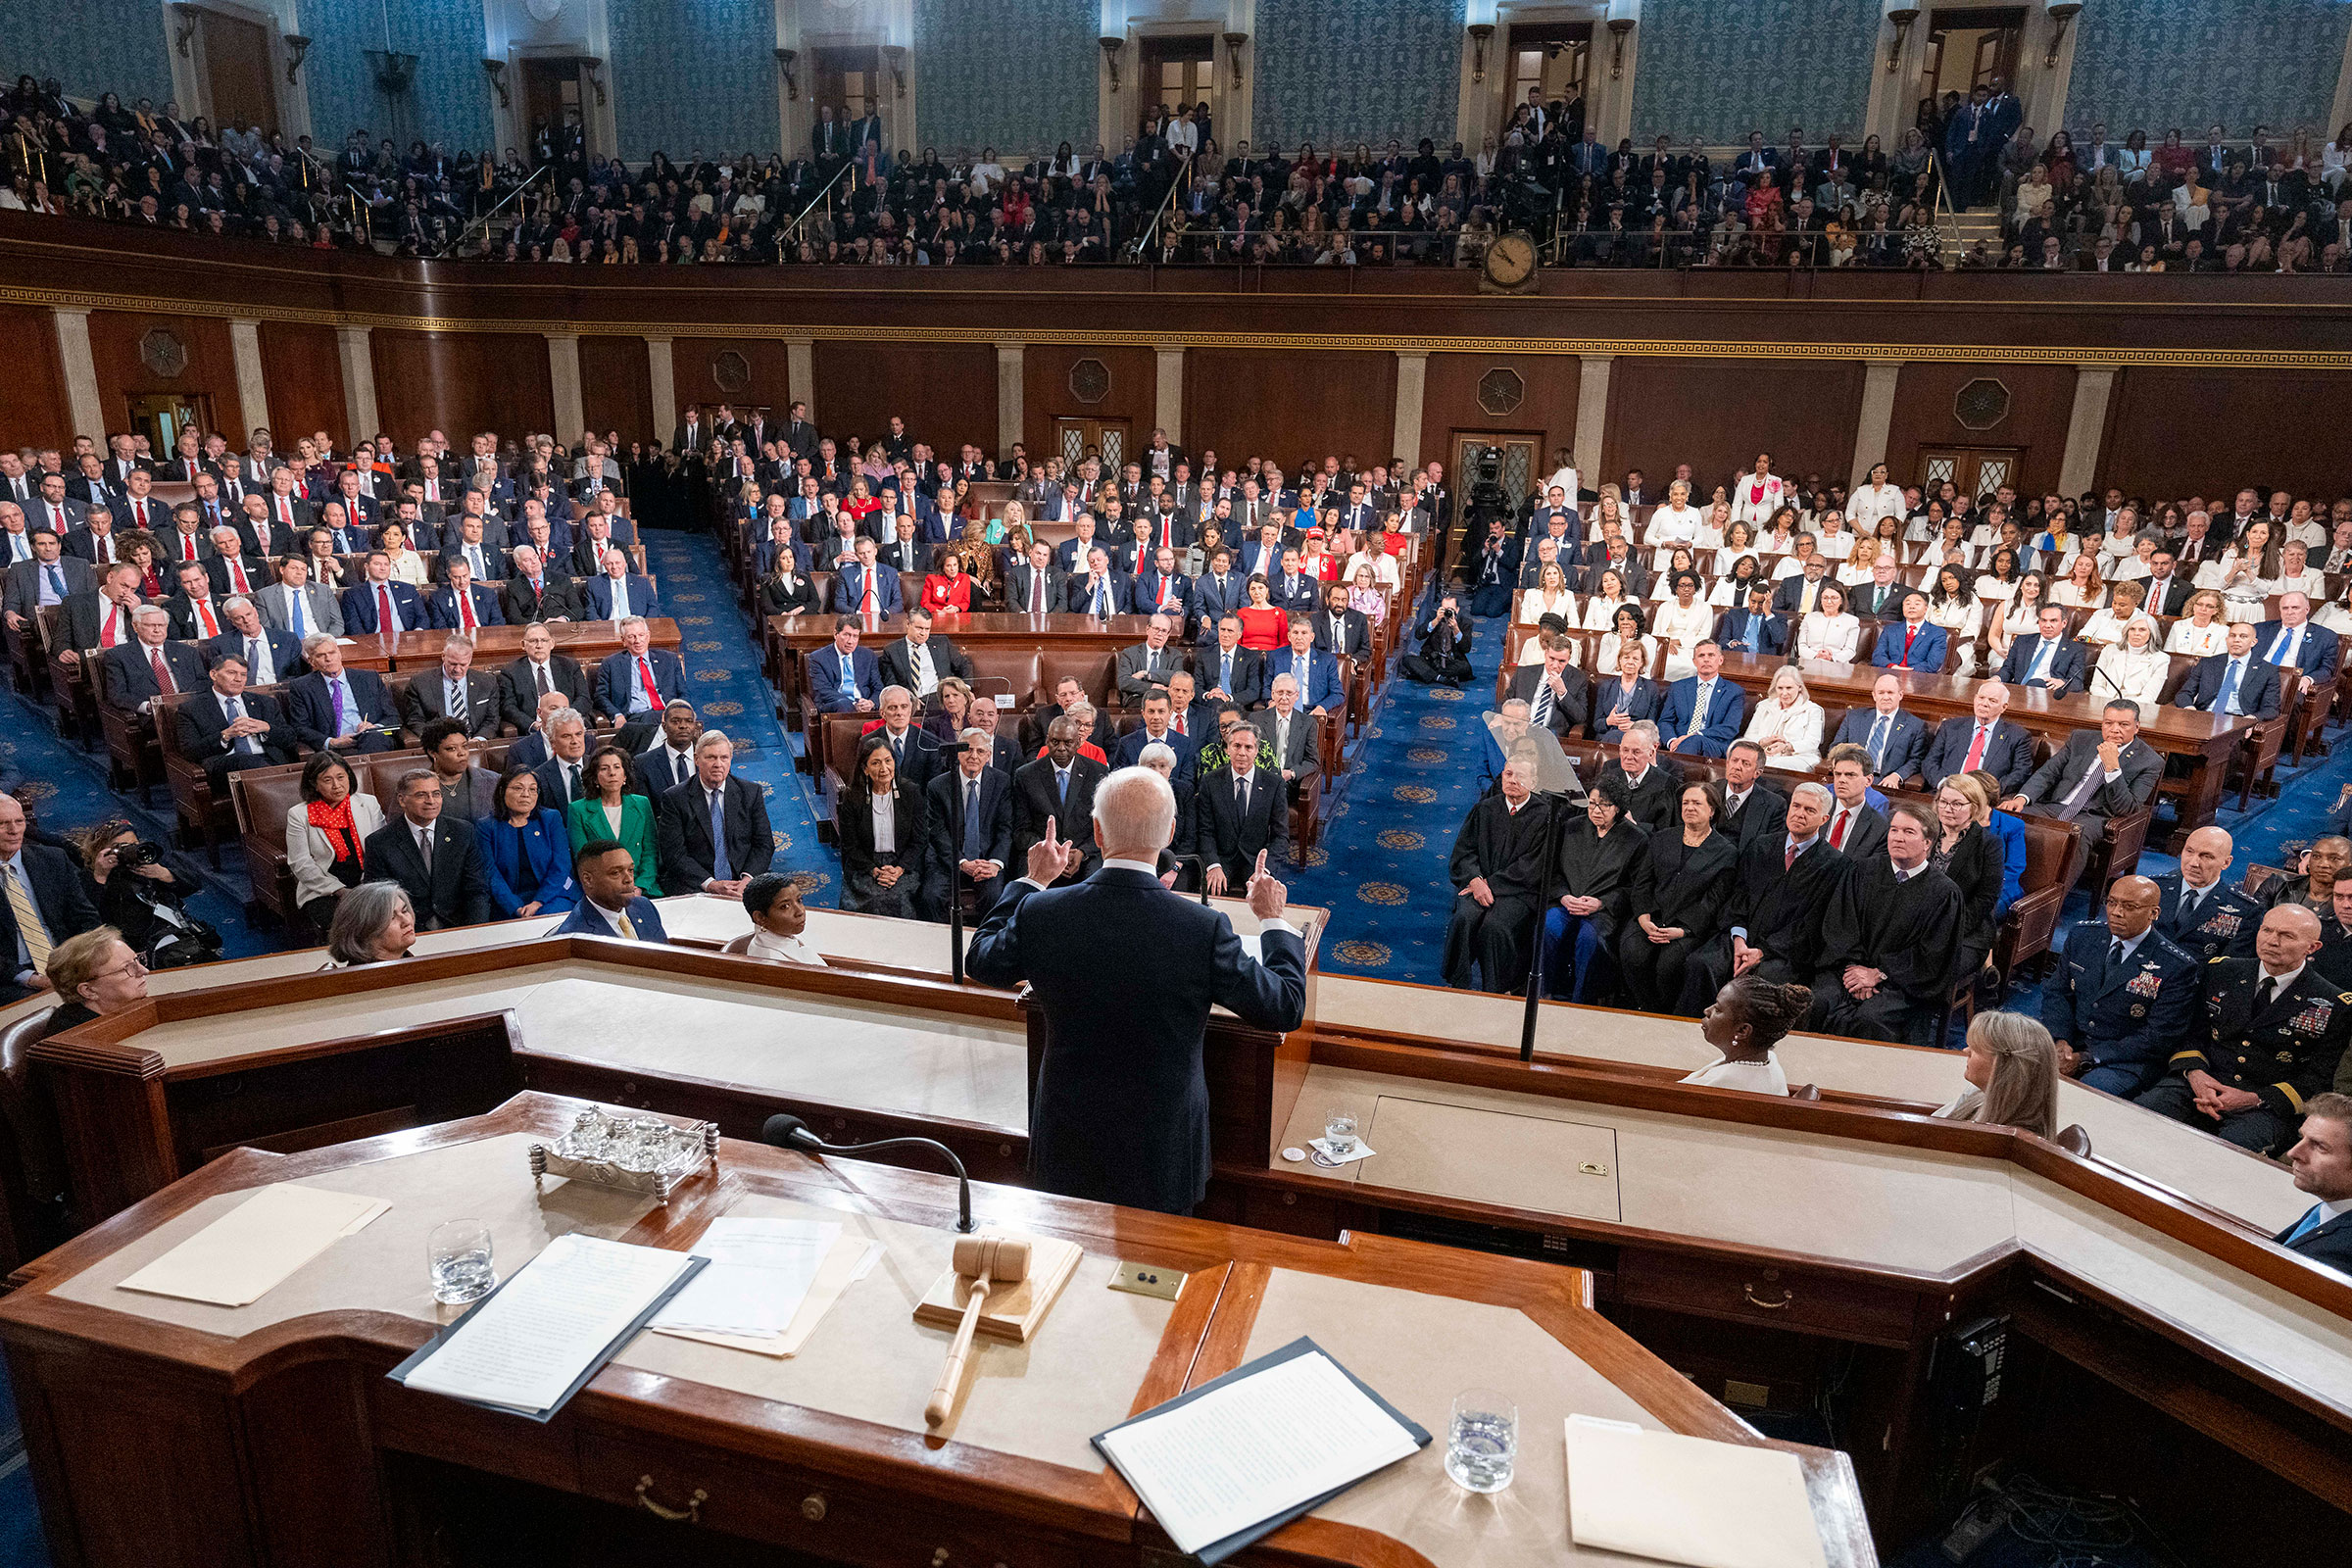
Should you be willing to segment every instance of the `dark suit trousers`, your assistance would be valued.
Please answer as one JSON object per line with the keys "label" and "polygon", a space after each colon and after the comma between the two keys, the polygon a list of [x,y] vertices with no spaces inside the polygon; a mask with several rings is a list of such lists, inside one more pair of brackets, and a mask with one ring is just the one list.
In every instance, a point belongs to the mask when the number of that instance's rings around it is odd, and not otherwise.
{"label": "dark suit trousers", "polygon": [[2194,1126],[2234,1145],[2260,1153],[2283,1147],[2295,1137],[2296,1124],[2264,1104],[2225,1114],[2218,1122],[2194,1107],[2194,1093],[2184,1073],[2169,1074],[2138,1098],[2135,1102],[2179,1122]]}

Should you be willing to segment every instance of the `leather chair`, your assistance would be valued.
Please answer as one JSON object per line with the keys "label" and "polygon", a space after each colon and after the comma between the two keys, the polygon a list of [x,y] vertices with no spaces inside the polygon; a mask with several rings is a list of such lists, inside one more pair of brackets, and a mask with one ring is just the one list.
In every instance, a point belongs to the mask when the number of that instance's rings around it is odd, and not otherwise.
{"label": "leather chair", "polygon": [[2092,1152],[2091,1139],[2086,1130],[2079,1124],[2071,1124],[2059,1131],[2054,1140],[2060,1147],[2079,1157],[2088,1159]]}
{"label": "leather chair", "polygon": [[53,1107],[28,1059],[28,1049],[46,1034],[51,1012],[45,1007],[14,1022],[0,1033],[0,1273],[8,1272],[65,1240],[70,1231],[67,1213],[65,1161]]}
{"label": "leather chair", "polygon": [[[156,728],[166,784],[172,803],[182,844],[202,843],[214,867],[220,866],[219,844],[236,830],[235,810],[225,793],[213,790],[212,776],[201,762],[180,751],[178,711],[194,694],[180,693],[160,697],[156,709]],[[285,688],[282,684],[249,688],[249,693],[268,696],[283,708]]]}

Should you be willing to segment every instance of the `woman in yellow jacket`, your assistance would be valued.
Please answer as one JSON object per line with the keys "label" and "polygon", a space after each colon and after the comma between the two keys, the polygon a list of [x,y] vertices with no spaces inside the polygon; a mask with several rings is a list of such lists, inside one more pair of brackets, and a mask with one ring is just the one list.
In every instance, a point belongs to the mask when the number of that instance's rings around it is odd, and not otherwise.
{"label": "woman in yellow jacket", "polygon": [[567,807],[566,819],[573,854],[593,839],[612,839],[629,851],[634,862],[636,886],[649,897],[662,897],[656,863],[656,826],[652,800],[643,795],[627,792],[631,764],[625,751],[610,744],[598,748],[588,760],[586,779],[593,792]]}

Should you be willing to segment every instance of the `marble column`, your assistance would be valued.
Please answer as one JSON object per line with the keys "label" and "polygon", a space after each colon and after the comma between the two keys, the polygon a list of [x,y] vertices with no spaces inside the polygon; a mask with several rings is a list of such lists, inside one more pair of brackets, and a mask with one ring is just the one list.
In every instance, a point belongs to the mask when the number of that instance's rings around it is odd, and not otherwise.
{"label": "marble column", "polygon": [[652,421],[651,438],[666,441],[668,433],[674,430],[680,407],[675,395],[672,339],[666,336],[646,336]]}
{"label": "marble column", "polygon": [[1155,377],[1154,425],[1164,431],[1169,442],[1175,444],[1181,442],[1184,394],[1185,352],[1182,344],[1161,344],[1156,347]]}
{"label": "marble column", "polygon": [[[1602,446],[1606,426],[1612,357],[1605,355],[1582,355],[1573,453],[1574,462],[1584,484],[1596,489],[1601,477]],[[1549,456],[1539,452],[1537,468],[1541,472]]]}
{"label": "marble column", "polygon": [[347,446],[373,435],[380,428],[369,332],[367,327],[341,326],[337,328],[338,357],[342,375],[348,425]]}
{"label": "marble column", "polygon": [[2113,367],[2080,366],[2057,488],[2062,495],[2079,495],[2093,488],[2099,466],[2105,426],[2117,372]]}
{"label": "marble column", "polygon": [[1396,354],[1396,385],[1395,403],[1395,418],[1391,454],[1408,471],[1419,466],[1425,400],[1428,352],[1398,350]]}
{"label": "marble column", "polygon": [[813,421],[821,418],[821,410],[815,394],[813,372],[813,337],[794,337],[787,339],[788,402],[797,401],[807,403],[808,417]]}
{"label": "marble column", "polygon": [[998,427],[997,457],[1001,460],[1009,460],[1013,446],[1023,441],[1025,351],[1023,342],[1014,340],[996,343],[998,377],[997,394]]}
{"label": "marble column", "polygon": [[1862,395],[1848,491],[1863,484],[1872,466],[1886,461],[1894,403],[1902,361],[1871,361],[1865,367],[1865,382]]}
{"label": "marble column", "polygon": [[91,346],[87,310],[57,308],[53,310],[54,329],[60,352],[73,433],[87,436],[97,442],[102,455],[107,430]]}
{"label": "marble column", "polygon": [[576,334],[547,334],[546,340],[550,366],[553,414],[556,437],[561,444],[575,441],[586,425],[578,338]]}
{"label": "marble column", "polygon": [[[258,319],[232,318],[229,324],[233,366],[243,425],[248,431],[255,426],[271,424],[260,345]],[[231,431],[232,447],[242,447],[242,439]]]}

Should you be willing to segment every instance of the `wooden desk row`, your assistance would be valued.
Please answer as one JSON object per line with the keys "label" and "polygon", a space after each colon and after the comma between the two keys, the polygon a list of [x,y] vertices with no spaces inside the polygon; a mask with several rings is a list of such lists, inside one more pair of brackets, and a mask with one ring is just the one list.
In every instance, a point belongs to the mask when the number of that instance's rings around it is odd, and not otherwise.
{"label": "wooden desk row", "polygon": [[[287,1567],[420,1561],[419,1543],[445,1541],[466,1560],[577,1560],[564,1543],[595,1541],[608,1561],[653,1553],[737,1561],[757,1545],[843,1563],[1077,1568],[1170,1561],[1170,1543],[1086,1440],[1304,1333],[1435,1434],[1460,1388],[1498,1385],[1521,1401],[1521,1446],[1514,1488],[1494,1501],[1461,1494],[1444,1476],[1442,1440],[1290,1525],[1240,1562],[1525,1568],[1570,1560],[1561,1421],[1580,1412],[1751,1446],[1765,1441],[1592,1310],[1584,1275],[1549,1265],[1476,1257],[1371,1236],[1340,1247],[982,1185],[973,1200],[985,1223],[1076,1241],[1087,1254],[1030,1346],[980,1346],[971,1392],[945,1432],[926,1434],[920,1414],[947,1334],[913,1324],[910,1307],[948,1260],[955,1184],[939,1177],[722,1142],[718,1173],[693,1178],[664,1206],[573,1183],[533,1193],[523,1148],[566,1126],[578,1102],[531,1094],[468,1121],[284,1157],[242,1151],[161,1193],[21,1274],[0,1320],[43,1514],[58,1560],[93,1568],[276,1563]],[[682,1250],[719,1215],[835,1222],[883,1251],[788,1360],[646,1334],[632,1342],[550,1423],[535,1424],[411,1391],[383,1375],[434,1332],[421,1238],[460,1207],[490,1225],[502,1274],[566,1232]],[[392,1207],[249,1307],[218,1308],[120,1290],[126,1273],[218,1216],[245,1189],[283,1180],[384,1199]],[[1877,1561],[1847,1458],[1831,1450],[1774,1444],[1798,1455],[1827,1563],[1865,1568]],[[1121,1259],[1186,1272],[1173,1302],[1107,1291]]]}

